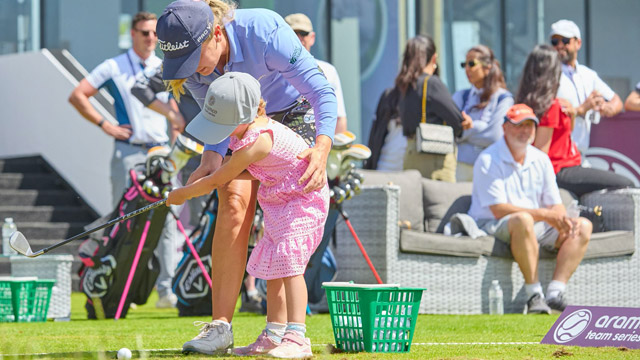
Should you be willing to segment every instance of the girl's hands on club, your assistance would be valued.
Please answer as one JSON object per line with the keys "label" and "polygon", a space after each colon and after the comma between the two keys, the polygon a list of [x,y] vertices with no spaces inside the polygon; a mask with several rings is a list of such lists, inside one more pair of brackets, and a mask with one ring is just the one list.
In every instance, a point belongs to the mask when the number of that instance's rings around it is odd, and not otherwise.
{"label": "girl's hands on club", "polygon": [[178,188],[168,193],[167,200],[165,204],[166,206],[175,205],[182,205],[187,199],[187,197],[185,193],[184,188]]}

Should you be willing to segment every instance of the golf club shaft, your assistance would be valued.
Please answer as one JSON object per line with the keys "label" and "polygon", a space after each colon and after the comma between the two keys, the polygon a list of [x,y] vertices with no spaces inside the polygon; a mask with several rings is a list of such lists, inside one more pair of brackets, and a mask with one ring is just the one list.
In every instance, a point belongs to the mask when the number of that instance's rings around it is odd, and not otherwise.
{"label": "golf club shaft", "polygon": [[105,228],[120,222],[124,221],[148,211],[163,205],[166,203],[166,199],[158,201],[124,215],[92,229],[91,229],[55,244],[48,247],[40,250],[34,253],[34,256],[38,256],[46,253],[53,249],[57,248],[77,239],[82,238],[87,235]]}
{"label": "golf club shaft", "polygon": [[365,260],[372,272],[378,284],[383,284],[383,283],[379,275],[371,261],[359,238],[356,233],[352,225],[346,212],[342,208],[341,204],[338,205],[338,210],[342,216],[351,233]]}

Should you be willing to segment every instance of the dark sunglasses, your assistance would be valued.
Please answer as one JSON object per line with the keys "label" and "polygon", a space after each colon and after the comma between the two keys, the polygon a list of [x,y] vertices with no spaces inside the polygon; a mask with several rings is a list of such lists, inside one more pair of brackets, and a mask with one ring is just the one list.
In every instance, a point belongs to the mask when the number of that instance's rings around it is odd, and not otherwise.
{"label": "dark sunglasses", "polygon": [[557,46],[561,40],[564,45],[566,45],[570,43],[571,39],[572,38],[568,38],[562,37],[560,38],[553,38],[551,39],[551,43],[553,46]]}
{"label": "dark sunglasses", "polygon": [[150,30],[143,30],[135,29],[133,30],[140,32],[144,37],[148,37],[151,34],[155,35],[153,36],[157,36],[157,35],[156,31]]}
{"label": "dark sunglasses", "polygon": [[311,33],[309,32],[304,31],[298,30],[294,32],[301,37],[305,37],[309,35]]}
{"label": "dark sunglasses", "polygon": [[463,62],[460,64],[463,69],[467,66],[470,68],[472,68],[476,66],[478,64],[483,64],[481,61],[477,60],[473,59],[475,60],[470,60],[466,62]]}

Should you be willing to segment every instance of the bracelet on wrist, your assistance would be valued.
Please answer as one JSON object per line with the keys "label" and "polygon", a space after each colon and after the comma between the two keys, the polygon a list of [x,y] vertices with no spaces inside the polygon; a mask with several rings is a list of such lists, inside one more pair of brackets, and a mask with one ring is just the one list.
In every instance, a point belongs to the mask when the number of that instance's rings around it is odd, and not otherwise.
{"label": "bracelet on wrist", "polygon": [[105,121],[105,120],[103,117],[97,124],[98,127],[102,128]]}

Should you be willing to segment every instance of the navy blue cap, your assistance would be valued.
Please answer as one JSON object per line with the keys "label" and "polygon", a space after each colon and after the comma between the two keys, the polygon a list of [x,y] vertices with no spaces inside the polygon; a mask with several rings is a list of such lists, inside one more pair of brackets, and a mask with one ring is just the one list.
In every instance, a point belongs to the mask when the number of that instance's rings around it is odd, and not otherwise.
{"label": "navy blue cap", "polygon": [[200,57],[201,45],[209,36],[213,29],[215,19],[208,4],[198,0],[177,0],[167,6],[158,20],[156,29],[159,46],[164,53],[163,66],[163,80],[184,79],[196,73]]}

